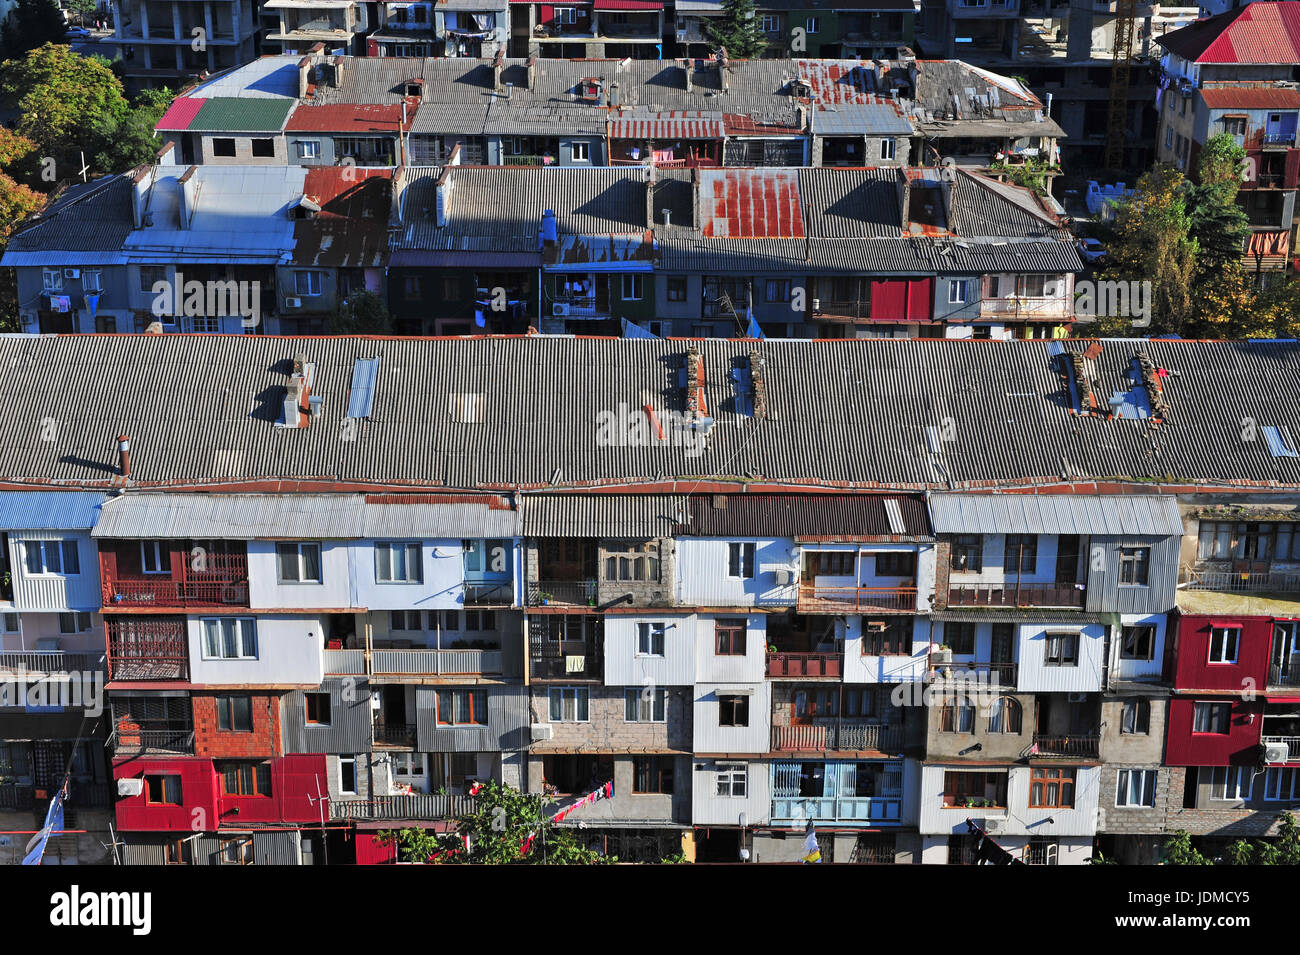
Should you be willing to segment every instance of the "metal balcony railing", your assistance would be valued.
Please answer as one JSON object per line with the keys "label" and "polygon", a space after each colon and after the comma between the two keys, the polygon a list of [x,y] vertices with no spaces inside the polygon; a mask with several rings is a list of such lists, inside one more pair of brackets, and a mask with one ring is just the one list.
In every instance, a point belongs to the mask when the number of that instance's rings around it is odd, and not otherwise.
{"label": "metal balcony railing", "polygon": [[835,750],[872,751],[892,754],[902,752],[903,730],[901,726],[857,722],[829,723],[779,726],[772,727],[771,743],[773,752],[822,752]]}
{"label": "metal balcony railing", "polygon": [[465,604],[474,606],[505,607],[511,606],[513,602],[513,585],[510,581],[472,582],[467,581],[464,585]]}
{"label": "metal balcony railing", "polygon": [[105,574],[102,587],[104,608],[161,607],[248,606],[248,582],[247,557],[241,554],[211,554],[206,556],[203,571],[196,571],[185,565],[179,577],[166,574],[138,575]]}
{"label": "metal balcony railing", "polygon": [[110,736],[106,744],[119,755],[126,754],[160,753],[190,755],[194,753],[194,731],[192,727],[156,727],[140,724],[120,724]]}
{"label": "metal balcony railing", "polygon": [[788,652],[778,651],[767,653],[766,675],[773,678],[815,678],[819,677],[838,678],[842,676],[843,666],[843,652]]}
{"label": "metal balcony railing", "polygon": [[1287,762],[1300,761],[1300,736],[1287,736],[1265,735],[1261,737],[1261,743],[1267,745],[1272,743],[1277,744],[1285,744],[1288,748]]}
{"label": "metal balcony railing", "polygon": [[383,796],[366,799],[330,800],[330,816],[334,819],[356,819],[431,820],[457,818],[473,809],[473,797],[443,794],[411,794],[409,795]]}
{"label": "metal balcony railing", "polygon": [[876,610],[881,611],[914,611],[916,607],[917,588],[913,587],[879,587],[823,586],[814,582],[800,584],[797,608],[802,611],[823,611],[827,612]]}
{"label": "metal balcony railing", "polygon": [[0,783],[0,810],[19,811],[30,810],[34,808],[34,788],[30,786],[11,783]]}
{"label": "metal balcony railing", "polygon": [[931,679],[937,683],[967,683],[987,684],[993,687],[1015,688],[1017,673],[1017,663],[950,662],[943,662],[933,659],[928,663]]}
{"label": "metal balcony railing", "polygon": [[371,674],[378,675],[465,675],[496,674],[502,673],[502,653],[498,650],[465,649],[447,650],[409,649],[376,649],[372,651]]}
{"label": "metal balcony railing", "polygon": [[948,595],[949,607],[1006,607],[1083,608],[1086,592],[1082,583],[1033,584],[1010,582],[995,583],[950,583]]}
{"label": "metal balcony railing", "polygon": [[417,738],[417,729],[415,724],[399,723],[394,723],[383,720],[377,720],[374,725],[374,739],[376,743],[398,746],[414,746]]}
{"label": "metal balcony railing", "polygon": [[109,671],[111,679],[119,681],[189,680],[188,642],[184,623],[179,621],[136,620],[117,620],[107,623]]}
{"label": "metal balcony railing", "polygon": [[1100,736],[1096,734],[1048,735],[1035,734],[1026,755],[1056,757],[1096,758],[1099,754]]}
{"label": "metal balcony railing", "polygon": [[600,646],[596,644],[580,648],[572,645],[561,649],[548,647],[540,651],[534,649],[530,654],[530,675],[536,679],[572,679],[582,681],[603,679],[603,664]]}
{"label": "metal balcony railing", "polygon": [[1180,585],[1183,589],[1226,593],[1243,592],[1258,593],[1265,592],[1286,593],[1300,591],[1300,573],[1264,573],[1201,571],[1184,567]]}
{"label": "metal balcony railing", "polygon": [[1292,132],[1285,133],[1265,133],[1262,137],[1262,146],[1276,148],[1291,148],[1295,146],[1296,135]]}
{"label": "metal balcony railing", "polygon": [[0,655],[0,672],[11,673],[44,674],[66,674],[104,671],[105,667],[105,657],[103,653],[70,652],[60,651],[2,651]]}
{"label": "metal balcony railing", "polygon": [[586,606],[595,606],[598,587],[595,578],[574,580],[547,580],[531,581],[526,585],[528,606],[563,605]]}
{"label": "metal balcony railing", "polygon": [[809,820],[836,822],[850,822],[880,824],[896,824],[901,822],[901,811],[902,799],[894,797],[866,797],[836,796],[832,797],[777,797],[772,800],[771,822],[776,823],[791,822],[803,825]]}

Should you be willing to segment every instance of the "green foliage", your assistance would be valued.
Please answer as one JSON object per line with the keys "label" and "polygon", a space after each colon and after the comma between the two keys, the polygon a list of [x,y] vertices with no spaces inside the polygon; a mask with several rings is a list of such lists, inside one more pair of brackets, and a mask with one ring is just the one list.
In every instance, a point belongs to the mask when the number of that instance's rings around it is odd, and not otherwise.
{"label": "green foliage", "polygon": [[105,117],[94,130],[99,146],[93,157],[92,165],[97,170],[105,172],[121,172],[152,161],[163,143],[154,131],[176,94],[167,88],[144,90],[132,103],[128,112],[121,118]]}
{"label": "green foliage", "polygon": [[1188,203],[1191,236],[1197,243],[1197,277],[1203,279],[1216,275],[1225,268],[1239,263],[1245,237],[1249,232],[1249,220],[1236,201],[1240,189],[1242,168],[1246,157],[1245,150],[1226,132],[1209,139],[1201,153],[1197,169],[1198,182],[1189,188]]}
{"label": "green foliage", "polygon": [[[46,200],[44,196],[17,182],[8,175],[0,172],[0,253],[2,253],[8,238],[24,220],[43,205]],[[2,269],[0,273],[0,332],[15,332],[20,331],[15,273],[13,269]]]}
{"label": "green foliage", "polygon": [[[1291,812],[1283,812],[1279,821],[1279,834],[1275,839],[1236,840],[1227,849],[1221,863],[1225,865],[1300,865],[1300,828]],[[1192,847],[1189,834],[1180,830],[1167,839],[1164,849],[1165,864],[1176,865],[1211,865],[1216,864]]]}
{"label": "green foliage", "polygon": [[1190,834],[1182,830],[1178,830],[1166,840],[1164,848],[1165,864],[1172,865],[1209,865],[1214,864],[1192,846]]}
{"label": "green foliage", "polygon": [[[469,850],[447,855],[438,861],[485,864],[599,864],[610,861],[580,845],[575,830],[552,825],[545,811],[546,800],[534,794],[526,794],[494,782],[484,784],[473,801],[473,809],[459,819],[458,834],[442,838],[442,846],[463,848],[465,836],[469,841]],[[525,855],[522,849],[530,834],[533,838]]]}
{"label": "green foliage", "polygon": [[1031,189],[1045,196],[1049,194],[1050,179],[1048,174],[1055,168],[1045,160],[1028,156],[1023,162],[1011,164],[1003,160],[996,161],[990,165],[990,168],[1006,176],[1008,180],[1016,185]]}
{"label": "green foliage", "polygon": [[62,42],[66,29],[66,24],[55,0],[17,0],[17,4],[0,26],[0,50],[5,58],[19,57],[30,50],[51,42]]}
{"label": "green foliage", "polygon": [[759,57],[767,45],[767,40],[761,29],[761,22],[757,16],[754,0],[722,0],[722,16],[704,23],[705,32],[711,42],[726,49],[729,58],[745,59]]}
{"label": "green foliage", "polygon": [[354,293],[346,299],[339,302],[329,321],[329,333],[339,335],[387,335],[392,333],[393,321],[382,296],[376,293],[364,290]]}
{"label": "green foliage", "polygon": [[92,18],[97,8],[97,4],[96,0],[63,0],[64,7],[69,11],[76,15],[78,22],[84,25],[88,20]]}
{"label": "green foliage", "polygon": [[433,834],[417,828],[405,828],[400,830],[382,830],[376,833],[376,840],[380,845],[389,846],[396,844],[400,861],[421,864],[427,863],[432,855],[440,849],[439,839]]}

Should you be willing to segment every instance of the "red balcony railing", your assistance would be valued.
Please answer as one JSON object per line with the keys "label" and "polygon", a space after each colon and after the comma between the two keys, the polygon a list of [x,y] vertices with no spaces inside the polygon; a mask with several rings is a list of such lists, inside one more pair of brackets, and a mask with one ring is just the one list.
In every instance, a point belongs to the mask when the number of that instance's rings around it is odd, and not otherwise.
{"label": "red balcony railing", "polygon": [[110,680],[123,681],[189,680],[188,643],[184,620],[131,620],[110,620],[106,622],[109,670]]}
{"label": "red balcony railing", "polygon": [[950,584],[948,606],[977,607],[1051,607],[1080,608],[1084,606],[1085,591],[1081,585],[1071,583],[1059,584],[1018,584],[1014,582],[997,583],[960,583]]}
{"label": "red balcony railing", "polygon": [[878,587],[822,586],[814,582],[802,584],[799,591],[798,609],[802,611],[821,611],[830,612],[853,611],[899,611],[910,612],[916,609],[917,591],[915,587]]}
{"label": "red balcony railing", "polygon": [[128,575],[105,573],[103,581],[103,602],[106,609],[248,606],[248,580],[247,557],[242,554],[210,554],[205,557],[203,571],[197,571],[187,564],[179,575]]}
{"label": "red balcony railing", "polygon": [[767,653],[767,676],[775,678],[785,677],[806,678],[824,677],[837,678],[842,676],[842,665],[843,655],[839,652],[778,652]]}

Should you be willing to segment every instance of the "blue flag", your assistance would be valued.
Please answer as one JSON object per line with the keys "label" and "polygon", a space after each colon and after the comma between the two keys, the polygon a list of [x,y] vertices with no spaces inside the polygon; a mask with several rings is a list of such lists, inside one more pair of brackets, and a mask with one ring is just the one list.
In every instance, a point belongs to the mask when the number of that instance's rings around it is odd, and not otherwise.
{"label": "blue flag", "polygon": [[27,845],[27,854],[23,860],[22,865],[40,865],[49,838],[52,833],[64,830],[64,811],[63,804],[64,792],[62,788],[52,799],[46,816],[43,828],[37,833]]}
{"label": "blue flag", "polygon": [[766,339],[756,320],[750,312],[747,333],[747,337],[755,339]]}

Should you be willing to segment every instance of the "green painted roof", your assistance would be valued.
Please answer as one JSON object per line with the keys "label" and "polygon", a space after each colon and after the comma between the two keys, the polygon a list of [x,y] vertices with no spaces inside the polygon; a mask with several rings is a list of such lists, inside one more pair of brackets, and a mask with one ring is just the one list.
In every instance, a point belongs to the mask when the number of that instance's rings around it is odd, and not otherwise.
{"label": "green painted roof", "polygon": [[188,126],[188,131],[209,132],[278,132],[282,130],[296,101],[280,98],[229,98],[208,98]]}

